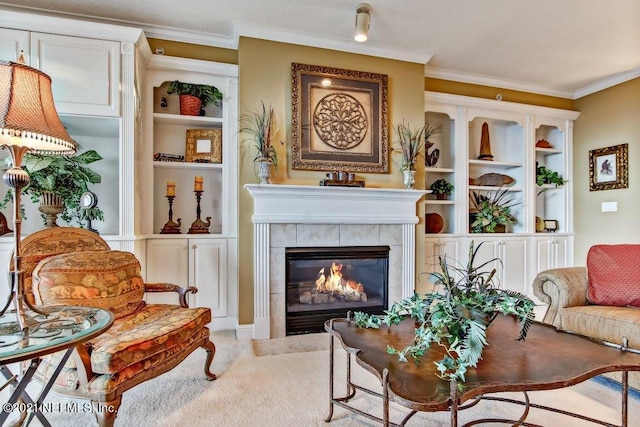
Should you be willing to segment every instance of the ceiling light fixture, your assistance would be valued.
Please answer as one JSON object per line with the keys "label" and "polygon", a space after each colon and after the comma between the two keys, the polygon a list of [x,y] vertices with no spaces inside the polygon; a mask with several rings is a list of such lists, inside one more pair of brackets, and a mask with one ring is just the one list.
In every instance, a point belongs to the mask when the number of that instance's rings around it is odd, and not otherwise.
{"label": "ceiling light fixture", "polygon": [[358,42],[363,42],[367,41],[369,28],[370,28],[370,18],[371,6],[366,3],[362,3],[357,6],[356,14],[355,31],[354,39]]}

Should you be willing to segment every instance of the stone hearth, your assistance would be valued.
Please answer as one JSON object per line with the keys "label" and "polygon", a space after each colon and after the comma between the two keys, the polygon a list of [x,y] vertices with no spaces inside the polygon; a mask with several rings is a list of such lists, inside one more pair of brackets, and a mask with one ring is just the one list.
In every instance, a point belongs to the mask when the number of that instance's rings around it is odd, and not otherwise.
{"label": "stone hearth", "polygon": [[418,221],[416,203],[426,192],[417,190],[281,185],[257,185],[244,185],[254,199],[254,214],[252,218],[254,225],[254,322],[253,337],[257,339],[285,337],[285,247],[361,246],[390,245],[389,274],[389,302],[412,295],[415,284],[415,225]]}

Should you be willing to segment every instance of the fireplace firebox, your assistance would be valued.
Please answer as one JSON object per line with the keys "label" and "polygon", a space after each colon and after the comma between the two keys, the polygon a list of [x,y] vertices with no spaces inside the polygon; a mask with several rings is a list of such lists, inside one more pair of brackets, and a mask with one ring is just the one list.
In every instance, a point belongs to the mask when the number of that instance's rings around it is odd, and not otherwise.
{"label": "fireplace firebox", "polygon": [[388,297],[388,278],[389,246],[351,246],[349,247],[319,247],[311,248],[299,247],[286,249],[286,335],[292,335],[324,331],[324,323],[331,318],[346,317],[347,311],[360,311],[375,314],[382,314],[387,307]]}

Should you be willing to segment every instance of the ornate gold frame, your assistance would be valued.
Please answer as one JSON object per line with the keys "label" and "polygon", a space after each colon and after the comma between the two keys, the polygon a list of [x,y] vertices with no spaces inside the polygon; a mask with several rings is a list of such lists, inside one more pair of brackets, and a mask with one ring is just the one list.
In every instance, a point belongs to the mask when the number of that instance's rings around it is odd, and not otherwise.
{"label": "ornate gold frame", "polygon": [[[211,129],[190,129],[186,131],[185,162],[217,163],[222,163],[222,154],[221,150],[222,144],[222,130],[217,128]],[[202,148],[203,142],[207,145],[208,141],[208,147]]]}
{"label": "ornate gold frame", "polygon": [[389,173],[389,164],[387,75],[311,65],[292,63],[292,168],[305,170],[342,171],[372,173]]}
{"label": "ornate gold frame", "polygon": [[590,191],[594,191],[616,189],[628,188],[628,144],[621,144],[614,146],[590,150],[589,153],[589,163]]}

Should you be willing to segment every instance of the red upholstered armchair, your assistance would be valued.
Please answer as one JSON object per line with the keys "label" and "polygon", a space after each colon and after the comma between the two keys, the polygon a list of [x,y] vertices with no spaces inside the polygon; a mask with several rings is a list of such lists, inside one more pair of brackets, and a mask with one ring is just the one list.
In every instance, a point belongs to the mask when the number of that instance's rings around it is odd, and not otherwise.
{"label": "red upholstered armchair", "polygon": [[[140,264],[132,253],[110,250],[106,242],[96,234],[82,229],[60,227],[42,230],[25,238],[22,244],[22,267],[25,271],[25,288],[29,290],[36,305],[77,305],[98,307],[112,311],[117,319],[108,331],[76,349],[73,360],[66,365],[56,381],[53,390],[62,394],[90,399],[94,406],[113,405],[116,409],[120,406],[123,392],[142,382],[160,375],[176,366],[198,347],[202,347],[208,352],[203,372],[210,381],[217,377],[209,371],[216,350],[206,326],[211,320],[210,308],[188,308],[186,298],[187,292],[197,292],[195,288],[182,288],[169,284],[145,284],[140,275]],[[178,292],[180,305],[146,304],[143,300],[144,292]],[[95,411],[100,426],[113,426],[117,412]],[[48,368],[58,360],[54,354],[46,363],[41,363],[40,377],[54,370]]]}

